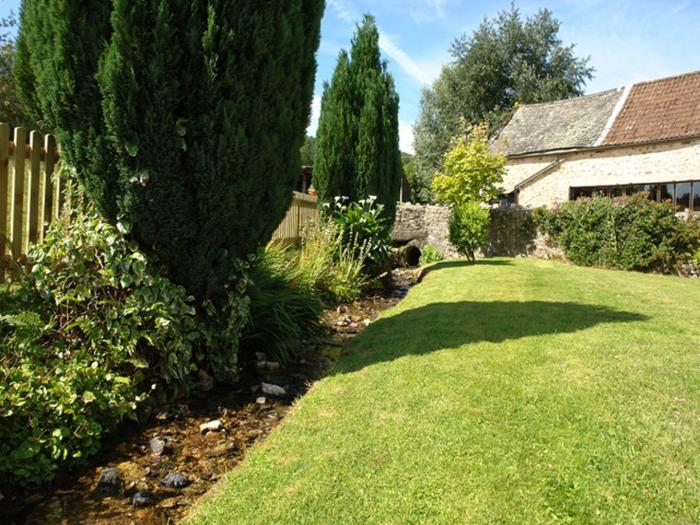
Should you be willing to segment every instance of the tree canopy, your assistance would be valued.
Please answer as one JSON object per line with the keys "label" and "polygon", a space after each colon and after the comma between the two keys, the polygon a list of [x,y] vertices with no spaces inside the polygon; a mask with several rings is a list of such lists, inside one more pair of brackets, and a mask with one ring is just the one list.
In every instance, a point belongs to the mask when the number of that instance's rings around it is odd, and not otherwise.
{"label": "tree canopy", "polygon": [[500,186],[503,180],[506,160],[503,156],[491,154],[488,149],[486,124],[471,128],[467,138],[460,138],[446,154],[441,172],[437,173],[432,182],[432,189],[436,199],[453,206],[459,206],[469,203],[487,203],[496,198],[501,191]]}
{"label": "tree canopy", "polygon": [[517,104],[536,103],[569,98],[582,95],[587,81],[592,78],[593,70],[588,64],[588,59],[576,57],[574,45],[565,45],[559,37],[560,23],[549,10],[543,9],[531,17],[524,19],[517,8],[513,6],[508,10],[499,12],[495,19],[485,19],[470,37],[466,35],[454,41],[450,50],[453,62],[443,68],[440,76],[431,87],[424,90],[421,101],[421,112],[415,127],[416,168],[422,178],[430,178],[439,169],[444,155],[454,138],[470,125],[487,122],[492,132],[497,131],[505,119]]}
{"label": "tree canopy", "polygon": [[299,171],[301,148],[309,118],[316,68],[315,55],[319,42],[324,0],[287,0],[283,2],[167,0],[23,0],[15,70],[23,98],[34,113],[56,132],[65,161],[73,167],[87,194],[106,218],[115,223],[119,218],[130,225],[132,238],[167,266],[170,276],[200,298],[221,298],[235,258],[246,256],[268,241],[289,207]]}
{"label": "tree canopy", "polygon": [[379,34],[374,18],[366,14],[352,41],[351,52],[341,51],[331,82],[324,86],[319,126],[316,138],[316,154],[313,177],[320,203],[332,202],[335,196],[345,196],[354,202],[374,195],[383,206],[388,226],[393,223],[402,181],[402,167],[399,146],[398,117],[399,98],[395,90],[393,78],[388,72],[386,63],[382,61],[379,46]]}

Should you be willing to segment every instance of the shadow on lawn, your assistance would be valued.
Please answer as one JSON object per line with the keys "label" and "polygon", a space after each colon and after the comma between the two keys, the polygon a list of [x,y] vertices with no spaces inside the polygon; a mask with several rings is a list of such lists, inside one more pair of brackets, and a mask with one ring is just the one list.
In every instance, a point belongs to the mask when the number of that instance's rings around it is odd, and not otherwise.
{"label": "shadow on lawn", "polygon": [[435,271],[452,268],[465,268],[477,266],[513,266],[513,262],[511,260],[503,259],[479,259],[475,261],[461,260],[452,260],[439,262],[425,268],[422,273],[422,278]]}
{"label": "shadow on lawn", "polygon": [[402,312],[396,315],[381,319],[372,325],[351,345],[349,353],[336,365],[336,373],[352,372],[375,363],[392,360],[407,355],[421,355],[442,349],[457,348],[466,344],[481,342],[497,343],[532,336],[572,333],[601,324],[639,322],[649,318],[640,314],[615,310],[604,306],[561,302],[547,302],[537,301],[521,302],[511,301],[477,302],[464,301],[451,303],[435,303]]}

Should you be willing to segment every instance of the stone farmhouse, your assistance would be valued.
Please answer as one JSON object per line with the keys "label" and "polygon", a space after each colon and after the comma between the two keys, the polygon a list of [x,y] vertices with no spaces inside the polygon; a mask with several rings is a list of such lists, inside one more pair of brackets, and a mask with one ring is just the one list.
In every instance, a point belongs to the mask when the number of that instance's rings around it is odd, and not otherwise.
{"label": "stone farmhouse", "polygon": [[596,194],[619,196],[645,192],[654,200],[672,200],[679,211],[690,210],[700,213],[700,71],[667,78],[635,84],[629,87],[571,99],[519,107],[492,143],[492,150],[507,156],[507,175],[504,180],[504,189],[510,202],[526,207],[550,206],[556,203]]}

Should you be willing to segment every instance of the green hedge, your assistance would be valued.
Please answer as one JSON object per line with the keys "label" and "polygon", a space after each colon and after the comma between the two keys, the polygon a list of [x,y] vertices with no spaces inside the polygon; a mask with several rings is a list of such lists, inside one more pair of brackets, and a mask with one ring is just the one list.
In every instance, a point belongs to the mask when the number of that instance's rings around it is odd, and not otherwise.
{"label": "green hedge", "polygon": [[572,262],[585,266],[597,266],[618,269],[670,273],[700,246],[700,228],[695,222],[686,222],[676,217],[673,206],[669,203],[659,203],[648,200],[643,194],[630,197],[614,198],[598,197],[567,202],[550,210],[543,208],[535,210],[534,218],[541,230],[552,238]]}

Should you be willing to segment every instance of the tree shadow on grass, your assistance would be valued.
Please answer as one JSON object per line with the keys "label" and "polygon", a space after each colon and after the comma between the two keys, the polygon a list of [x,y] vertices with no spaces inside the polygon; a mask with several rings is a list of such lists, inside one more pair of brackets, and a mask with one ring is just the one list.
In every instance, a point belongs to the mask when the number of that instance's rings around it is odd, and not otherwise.
{"label": "tree shadow on grass", "polygon": [[423,277],[435,271],[452,268],[465,268],[477,266],[513,266],[513,262],[511,260],[503,259],[479,259],[475,261],[470,261],[463,259],[451,260],[439,262],[426,267],[422,270],[421,275]]}
{"label": "tree shadow on grass", "polygon": [[349,353],[336,365],[336,373],[345,373],[355,371],[379,362],[390,361],[406,355],[423,355],[440,349],[457,348],[466,344],[485,342],[497,343],[534,336],[574,333],[601,324],[641,322],[649,318],[641,314],[616,310],[605,306],[560,302],[529,301],[525,302],[507,301],[481,302],[462,301],[450,303],[433,303],[381,319],[370,326],[351,346]]}

